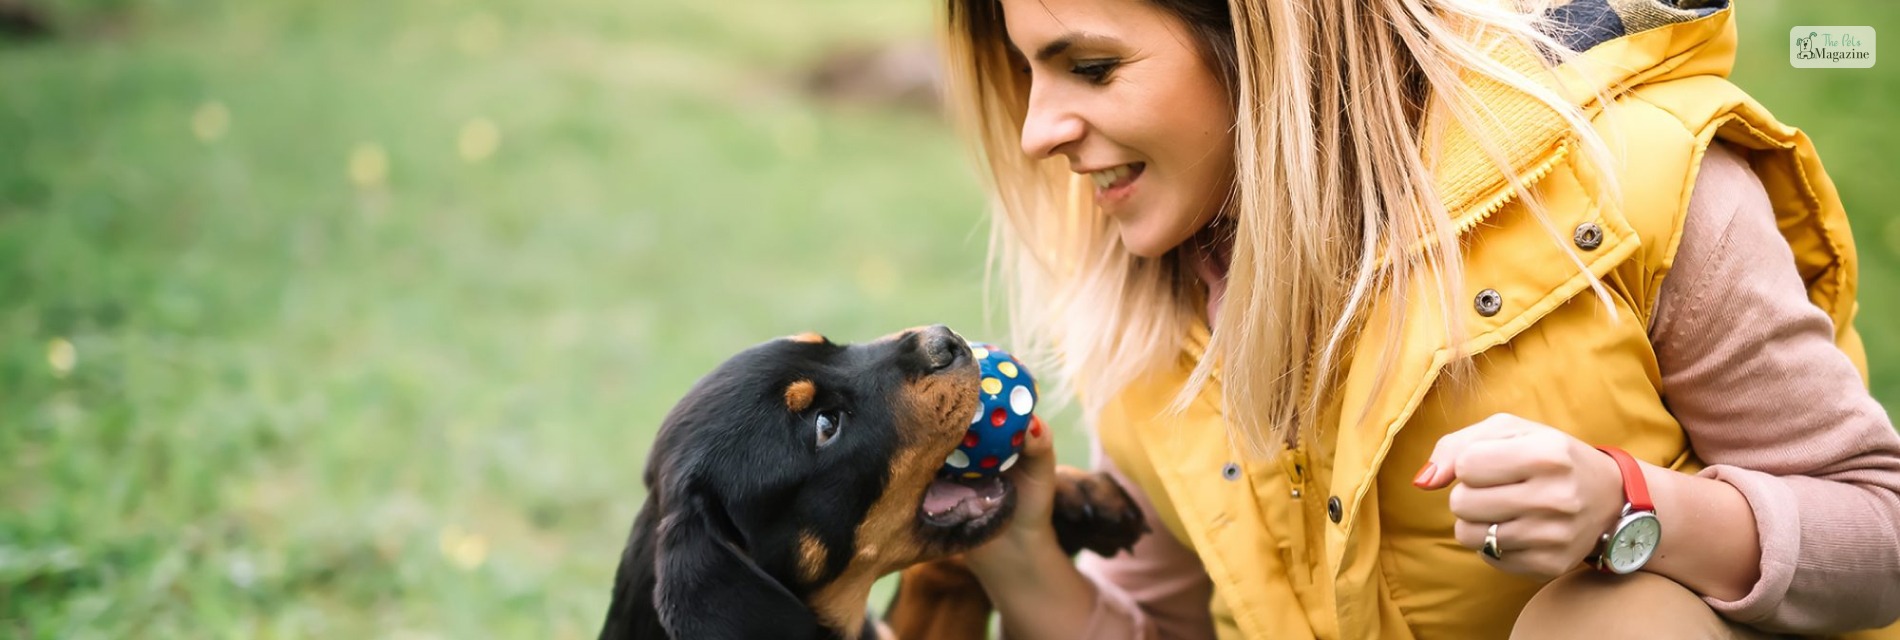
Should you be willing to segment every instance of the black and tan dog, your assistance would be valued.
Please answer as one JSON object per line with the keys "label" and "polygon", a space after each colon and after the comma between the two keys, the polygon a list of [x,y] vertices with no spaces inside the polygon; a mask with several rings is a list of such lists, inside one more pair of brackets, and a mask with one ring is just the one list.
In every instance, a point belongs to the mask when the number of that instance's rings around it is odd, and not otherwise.
{"label": "black and tan dog", "polygon": [[[941,325],[902,332],[868,344],[843,346],[812,333],[768,342],[739,353],[700,380],[665,418],[644,470],[647,496],[622,557],[601,638],[868,638],[879,634],[879,625],[867,616],[865,603],[874,580],[909,567],[905,580],[936,578],[901,587],[893,615],[908,620],[908,634],[933,638],[981,636],[988,602],[951,556],[987,540],[1014,511],[1014,489],[1001,477],[960,484],[937,477],[943,462],[961,440],[978,406],[978,369],[966,341]],[[1143,531],[1141,515],[1117,486],[1067,471],[1058,501],[1058,531],[1067,547],[1113,552],[1132,544]]]}

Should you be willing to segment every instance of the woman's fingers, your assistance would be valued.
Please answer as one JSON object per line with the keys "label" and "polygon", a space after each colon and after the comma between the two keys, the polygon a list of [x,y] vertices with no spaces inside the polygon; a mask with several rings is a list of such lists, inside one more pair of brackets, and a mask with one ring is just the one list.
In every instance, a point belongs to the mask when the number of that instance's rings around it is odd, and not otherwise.
{"label": "woman's fingers", "polygon": [[1017,507],[1014,526],[1047,526],[1052,509],[1053,495],[1056,485],[1056,459],[1052,430],[1038,417],[1032,416],[1017,462],[1003,474],[1016,491]]}
{"label": "woman's fingers", "polygon": [[1435,446],[1426,466],[1422,468],[1414,481],[1415,485],[1428,490],[1445,488],[1453,482],[1464,478],[1468,470],[1459,467],[1469,459],[1476,460],[1479,456],[1466,456],[1470,449],[1478,446],[1481,451],[1494,447],[1503,446],[1498,442],[1516,438],[1529,432],[1536,424],[1508,414],[1499,413],[1467,427],[1441,437]]}

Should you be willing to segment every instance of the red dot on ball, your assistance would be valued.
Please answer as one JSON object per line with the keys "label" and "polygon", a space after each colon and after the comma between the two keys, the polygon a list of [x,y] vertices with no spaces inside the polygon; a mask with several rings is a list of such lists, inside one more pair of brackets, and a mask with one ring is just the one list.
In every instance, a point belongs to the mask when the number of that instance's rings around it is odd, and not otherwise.
{"label": "red dot on ball", "polygon": [[1024,440],[1024,432],[1018,432],[1011,437],[1011,445],[1014,447],[1020,447]]}
{"label": "red dot on ball", "polygon": [[994,427],[1001,427],[1005,422],[1007,418],[1007,414],[1005,410],[999,407],[993,410],[990,416],[990,421]]}
{"label": "red dot on ball", "polygon": [[979,442],[979,435],[974,431],[968,431],[963,441],[963,447],[975,447]]}
{"label": "red dot on ball", "polygon": [[980,466],[984,468],[993,468],[998,466],[999,462],[997,458],[993,456],[987,456],[980,461]]}

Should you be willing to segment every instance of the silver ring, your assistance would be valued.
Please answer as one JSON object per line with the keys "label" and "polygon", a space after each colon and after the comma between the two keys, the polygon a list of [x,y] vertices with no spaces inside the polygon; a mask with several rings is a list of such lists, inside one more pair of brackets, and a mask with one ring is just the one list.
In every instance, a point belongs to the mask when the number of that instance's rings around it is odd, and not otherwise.
{"label": "silver ring", "polygon": [[1488,527],[1483,545],[1479,551],[1483,555],[1497,561],[1502,561],[1502,552],[1498,544],[1497,536],[1499,524],[1494,523]]}

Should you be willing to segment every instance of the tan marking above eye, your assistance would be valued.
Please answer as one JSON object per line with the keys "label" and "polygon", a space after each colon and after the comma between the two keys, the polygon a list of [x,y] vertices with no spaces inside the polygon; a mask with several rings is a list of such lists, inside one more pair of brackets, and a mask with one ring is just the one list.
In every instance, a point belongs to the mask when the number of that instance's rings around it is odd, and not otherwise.
{"label": "tan marking above eye", "polygon": [[788,409],[795,413],[803,412],[810,407],[816,393],[815,384],[809,380],[800,380],[790,384],[785,391],[785,402]]}
{"label": "tan marking above eye", "polygon": [[813,344],[821,344],[826,342],[826,338],[822,335],[818,333],[808,331],[785,338],[795,342]]}
{"label": "tan marking above eye", "polygon": [[828,549],[811,531],[801,531],[798,536],[799,546],[798,567],[801,579],[807,583],[815,583],[823,574],[828,558]]}

